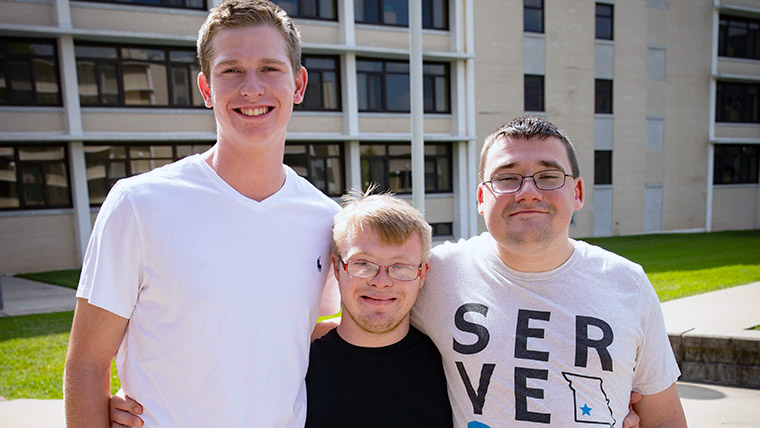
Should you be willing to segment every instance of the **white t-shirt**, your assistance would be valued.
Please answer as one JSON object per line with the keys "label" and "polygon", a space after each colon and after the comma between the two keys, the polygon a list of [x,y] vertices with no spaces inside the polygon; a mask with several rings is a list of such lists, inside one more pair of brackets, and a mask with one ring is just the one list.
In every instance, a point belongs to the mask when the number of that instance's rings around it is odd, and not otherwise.
{"label": "white t-shirt", "polygon": [[466,240],[436,247],[431,258],[431,269],[412,314],[412,323],[431,337],[442,354],[456,427],[555,426],[620,427],[627,413],[631,390],[647,395],[660,392],[674,383],[680,374],[667,335],[658,299],[641,267],[619,256],[581,241],[574,241],[575,251],[566,263],[554,270],[538,273],[524,273],[508,268],[493,252],[488,233]]}
{"label": "white t-shirt", "polygon": [[144,405],[145,427],[304,427],[306,398],[304,379],[307,367],[311,332],[323,303],[322,314],[336,313],[339,308],[337,288],[333,286],[323,294],[325,280],[330,277],[330,245],[332,221],[339,206],[286,166],[286,182],[278,192],[259,203],[243,196],[219,177],[198,154],[142,175],[119,181],[110,192],[99,213],[88,248],[77,294],[93,304],[130,320],[115,361],[124,392]]}

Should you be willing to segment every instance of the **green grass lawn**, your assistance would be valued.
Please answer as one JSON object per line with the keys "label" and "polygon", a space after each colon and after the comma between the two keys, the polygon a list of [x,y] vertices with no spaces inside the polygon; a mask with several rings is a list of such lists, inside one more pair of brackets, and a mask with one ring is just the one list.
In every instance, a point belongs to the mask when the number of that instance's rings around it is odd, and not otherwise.
{"label": "green grass lawn", "polygon": [[624,256],[642,265],[656,290],[661,301],[669,300],[760,280],[760,230],[740,231],[691,234],[665,234],[622,237],[583,239]]}
{"label": "green grass lawn", "polygon": [[[760,280],[760,230],[701,234],[673,234],[583,239],[622,255],[644,266],[646,271],[662,301]],[[73,312],[0,318],[0,395],[9,399],[24,398],[62,398],[61,388],[64,360]],[[71,270],[28,275],[24,277],[75,288],[79,277],[79,271]],[[119,389],[119,380],[112,366],[112,391]]]}

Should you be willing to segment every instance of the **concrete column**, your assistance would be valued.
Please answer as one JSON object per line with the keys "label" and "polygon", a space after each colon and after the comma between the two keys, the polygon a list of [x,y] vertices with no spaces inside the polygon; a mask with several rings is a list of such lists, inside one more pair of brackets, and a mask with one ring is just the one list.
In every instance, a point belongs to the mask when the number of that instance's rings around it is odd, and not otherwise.
{"label": "concrete column", "polygon": [[80,265],[82,264],[92,228],[90,218],[89,196],[85,160],[84,147],[83,142],[80,141],[68,142],[68,150],[72,189],[72,200],[75,216],[75,228],[77,243],[77,254]]}
{"label": "concrete column", "polygon": [[[477,211],[477,205],[476,190],[478,185],[477,178],[478,163],[479,157],[477,151],[477,139],[475,91],[475,59],[468,59],[466,63],[467,101],[467,135],[471,137],[467,144],[468,160],[468,177],[469,185],[467,191],[462,194],[467,200],[470,207],[469,224],[469,232],[468,237],[478,234]],[[466,0],[465,9],[465,44],[467,53],[474,54],[474,9],[473,0]]]}
{"label": "concrete column", "polygon": [[424,109],[422,43],[422,8],[421,1],[409,1],[410,50],[410,91],[411,123],[412,136],[411,147],[412,179],[412,194],[414,207],[424,214],[425,204],[424,135]]}
{"label": "concrete column", "polygon": [[347,167],[348,171],[347,178],[348,179],[347,188],[361,190],[362,186],[361,173],[360,144],[359,141],[351,141],[347,143],[348,156],[347,154]]}

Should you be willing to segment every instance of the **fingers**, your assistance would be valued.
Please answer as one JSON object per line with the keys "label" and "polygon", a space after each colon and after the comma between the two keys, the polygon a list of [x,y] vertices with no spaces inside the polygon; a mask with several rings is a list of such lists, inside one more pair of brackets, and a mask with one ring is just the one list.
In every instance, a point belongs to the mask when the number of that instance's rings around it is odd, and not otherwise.
{"label": "fingers", "polygon": [[110,412],[111,428],[134,427],[143,427],[143,421],[138,417],[142,412],[142,406],[134,400],[129,397],[112,396],[109,404]]}

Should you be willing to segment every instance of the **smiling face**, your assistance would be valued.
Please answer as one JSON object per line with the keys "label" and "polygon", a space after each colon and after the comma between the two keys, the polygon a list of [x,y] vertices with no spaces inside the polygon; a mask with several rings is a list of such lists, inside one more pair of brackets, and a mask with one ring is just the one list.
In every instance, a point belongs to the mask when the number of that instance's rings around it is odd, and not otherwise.
{"label": "smiling face", "polygon": [[[333,264],[341,293],[343,315],[338,331],[343,339],[357,346],[376,347],[390,345],[403,339],[409,328],[409,315],[429,270],[429,262],[423,259],[423,248],[419,235],[415,232],[401,245],[383,244],[379,235],[372,228],[364,227],[350,234],[342,246],[342,254],[333,255]],[[337,256],[342,257],[344,261],[367,261],[380,265],[387,266],[398,263],[418,266],[422,264],[421,276],[411,281],[400,281],[389,278],[385,269],[381,267],[374,278],[355,278],[348,275]]]}
{"label": "smiling face", "polygon": [[[569,225],[574,211],[582,207],[584,195],[583,182],[581,178],[567,177],[563,188],[547,191],[537,189],[532,179],[524,179],[522,187],[519,191],[509,194],[497,194],[486,184],[480,184],[478,188],[478,207],[480,214],[484,215],[487,227],[497,244],[499,254],[546,254],[558,249],[567,250],[569,242]],[[505,137],[495,142],[488,152],[483,171],[486,181],[497,174],[510,173],[518,173],[524,176],[531,175],[538,171],[550,169],[559,169],[571,175],[571,168],[566,149],[561,141],[555,137],[526,139]],[[546,266],[549,269],[557,266]]]}
{"label": "smiling face", "polygon": [[213,37],[211,44],[214,52],[210,62],[210,76],[199,75],[198,82],[206,107],[213,107],[217,125],[218,140],[222,144],[232,144],[242,149],[270,149],[268,142],[284,145],[286,130],[294,104],[302,102],[307,80],[306,71],[303,67],[294,74],[286,48],[284,37],[278,30],[269,25],[220,29]]}

